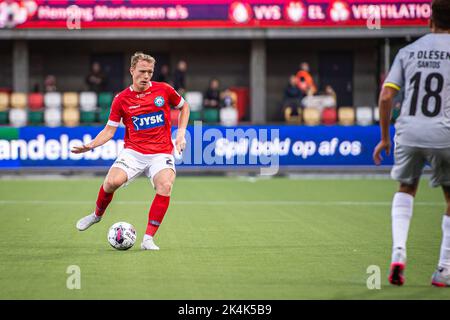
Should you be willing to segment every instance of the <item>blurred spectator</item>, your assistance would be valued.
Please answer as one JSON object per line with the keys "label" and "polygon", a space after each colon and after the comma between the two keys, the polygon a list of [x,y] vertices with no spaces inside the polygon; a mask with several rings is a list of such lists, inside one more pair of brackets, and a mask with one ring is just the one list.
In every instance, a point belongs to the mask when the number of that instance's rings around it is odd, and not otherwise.
{"label": "blurred spectator", "polygon": [[337,97],[335,92],[332,86],[326,85],[323,91],[315,95],[309,95],[305,96],[302,100],[302,105],[306,108],[310,108],[312,107],[318,109],[321,113],[324,108],[337,108]]}
{"label": "blurred spectator", "polygon": [[298,80],[295,75],[291,75],[289,81],[289,82],[284,91],[283,102],[282,101],[283,107],[283,112],[285,121],[290,121],[291,116],[295,116],[301,113],[300,109],[302,108],[301,101],[304,96],[303,92],[299,89],[298,84]]}
{"label": "blurred spectator", "polygon": [[204,103],[204,108],[212,108],[216,109],[220,108],[220,96],[219,81],[216,79],[212,79],[210,82],[209,86],[204,96],[204,100],[203,105]]}
{"label": "blurred spectator", "polygon": [[337,104],[337,97],[336,93],[331,85],[327,85],[325,86],[324,95],[325,95],[333,98],[336,106]]}
{"label": "blurred spectator", "polygon": [[91,70],[89,74],[86,78],[86,82],[88,86],[88,91],[100,92],[104,90],[106,82],[106,77],[102,70],[100,63],[96,62],[93,62],[91,66]]}
{"label": "blurred spectator", "polygon": [[156,77],[155,81],[160,82],[162,82],[169,83],[170,79],[170,72],[169,67],[167,64],[163,64],[161,67],[160,71],[157,77]]}
{"label": "blurred spectator", "polygon": [[39,83],[35,83],[32,88],[32,93],[37,93],[41,92]]}
{"label": "blurred spectator", "polygon": [[228,88],[222,92],[221,95],[221,106],[226,108],[229,107],[237,108],[237,94]]}
{"label": "blurred spectator", "polygon": [[181,95],[183,95],[186,91],[186,76],[187,64],[184,60],[180,60],[177,65],[177,67],[174,74],[174,84],[173,86],[176,91]]}
{"label": "blurred spectator", "polygon": [[309,63],[305,62],[300,63],[300,69],[297,73],[296,75],[298,83],[297,84],[299,88],[303,93],[305,95],[313,95],[317,92],[317,88],[315,84],[314,80],[310,73]]}
{"label": "blurred spectator", "polygon": [[45,92],[52,92],[57,91],[56,82],[56,77],[53,75],[47,75],[44,81]]}

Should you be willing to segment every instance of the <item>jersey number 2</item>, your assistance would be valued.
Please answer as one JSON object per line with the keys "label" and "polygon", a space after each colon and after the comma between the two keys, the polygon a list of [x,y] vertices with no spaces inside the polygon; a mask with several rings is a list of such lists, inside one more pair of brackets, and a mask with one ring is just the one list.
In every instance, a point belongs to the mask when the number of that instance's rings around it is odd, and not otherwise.
{"label": "jersey number 2", "polygon": [[[444,79],[442,75],[438,73],[430,73],[426,79],[425,84],[425,89],[426,93],[423,98],[421,108],[424,115],[428,117],[433,117],[437,116],[440,112],[442,105],[442,99],[440,95],[442,91],[444,83]],[[418,99],[419,92],[422,73],[418,71],[411,79],[410,83],[414,86],[413,96],[412,96],[409,115],[414,116],[416,115]],[[428,108],[429,104],[431,98],[434,98],[435,102],[434,110],[430,111]],[[437,87],[434,89],[431,88],[431,85],[434,78],[437,82]]]}

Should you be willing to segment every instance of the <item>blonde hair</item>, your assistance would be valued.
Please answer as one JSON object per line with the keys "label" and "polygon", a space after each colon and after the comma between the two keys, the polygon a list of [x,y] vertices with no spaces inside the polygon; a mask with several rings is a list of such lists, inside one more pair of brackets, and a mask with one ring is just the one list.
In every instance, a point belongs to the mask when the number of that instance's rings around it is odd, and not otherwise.
{"label": "blonde hair", "polygon": [[139,61],[146,61],[152,64],[156,64],[156,60],[151,56],[142,52],[138,51],[140,52],[135,52],[131,58],[131,68],[134,68]]}

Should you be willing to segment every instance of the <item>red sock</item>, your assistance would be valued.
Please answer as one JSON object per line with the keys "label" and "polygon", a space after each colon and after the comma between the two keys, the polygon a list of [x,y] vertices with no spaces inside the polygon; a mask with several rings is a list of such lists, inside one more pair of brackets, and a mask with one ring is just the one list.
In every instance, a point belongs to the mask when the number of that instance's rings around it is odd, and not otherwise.
{"label": "red sock", "polygon": [[102,184],[99,191],[96,203],[96,207],[95,214],[97,216],[102,216],[111,201],[113,197],[114,192],[112,193],[108,193],[104,191],[103,184]]}
{"label": "red sock", "polygon": [[149,217],[146,232],[147,235],[154,236],[160,225],[168,208],[170,200],[170,196],[164,196],[156,194],[151,206],[149,213]]}

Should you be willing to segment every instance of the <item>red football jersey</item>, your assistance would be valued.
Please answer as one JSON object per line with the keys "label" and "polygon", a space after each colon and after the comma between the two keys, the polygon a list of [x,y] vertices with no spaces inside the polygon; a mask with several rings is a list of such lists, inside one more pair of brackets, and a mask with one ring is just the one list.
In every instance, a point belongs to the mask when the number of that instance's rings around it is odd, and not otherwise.
{"label": "red football jersey", "polygon": [[171,127],[170,106],[180,108],[184,105],[184,100],[170,85],[160,82],[150,82],[150,86],[146,91],[140,92],[135,92],[131,86],[116,95],[112,103],[108,125],[118,127],[121,119],[125,127],[124,147],[129,148],[144,154],[154,154],[161,153],[172,154],[173,150],[173,146],[171,138]]}

